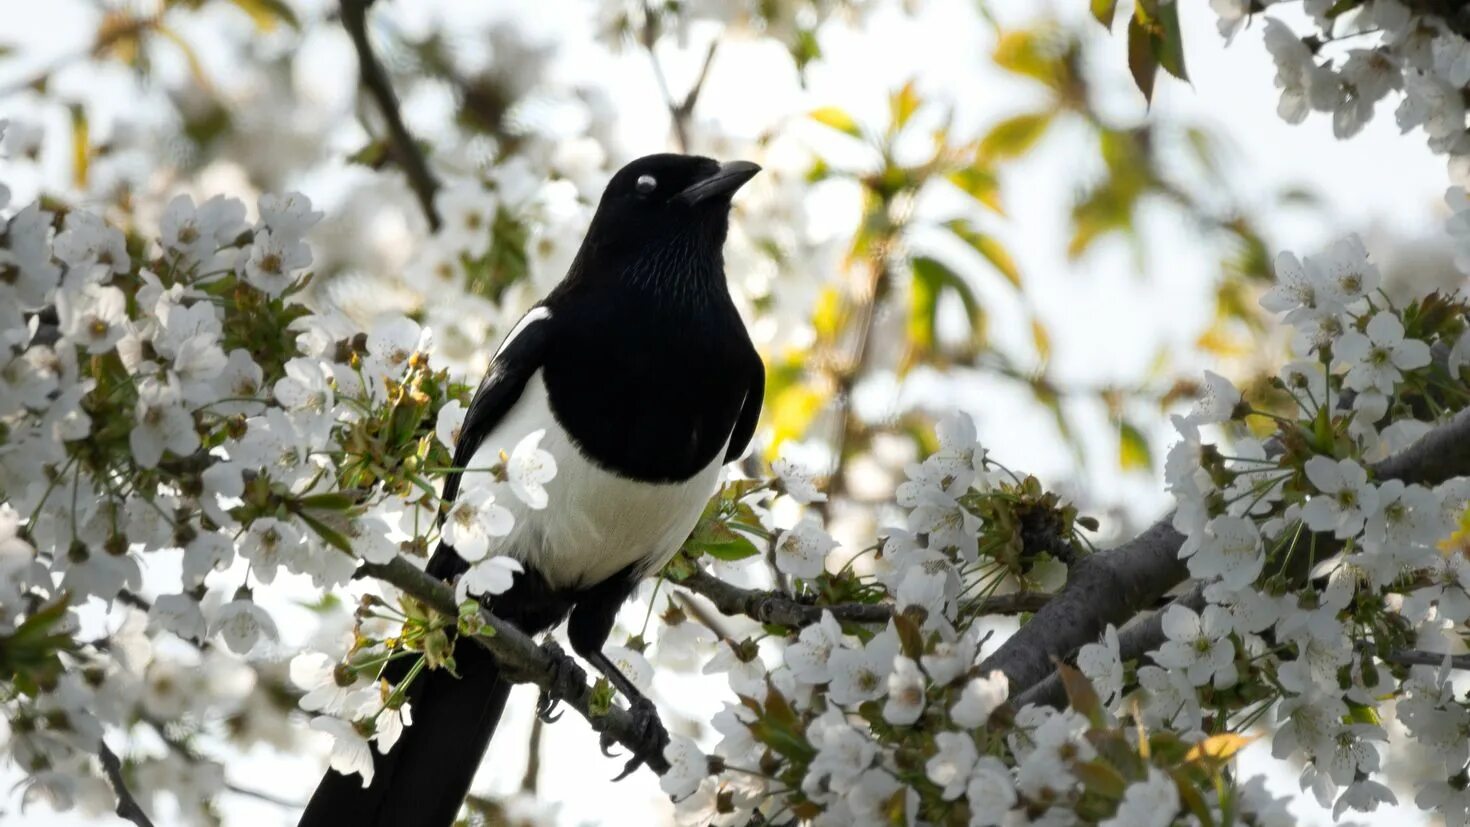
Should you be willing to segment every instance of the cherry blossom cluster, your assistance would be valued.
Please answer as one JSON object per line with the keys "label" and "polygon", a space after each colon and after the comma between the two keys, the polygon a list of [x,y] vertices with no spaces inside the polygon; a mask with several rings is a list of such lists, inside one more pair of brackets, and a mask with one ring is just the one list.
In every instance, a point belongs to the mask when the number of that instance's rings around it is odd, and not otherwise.
{"label": "cherry blossom cluster", "polygon": [[1280,116],[1289,123],[1302,123],[1311,112],[1331,114],[1334,134],[1341,139],[1358,133],[1382,103],[1385,107],[1397,101],[1393,116],[1404,133],[1421,129],[1433,153],[1446,155],[1452,186],[1445,198],[1456,216],[1450,227],[1461,272],[1470,272],[1470,216],[1464,188],[1470,185],[1470,132],[1467,128],[1466,90],[1470,88],[1470,28],[1463,13],[1449,20],[1439,15],[1455,4],[1414,3],[1401,0],[1357,0],[1350,2],[1307,0],[1301,5],[1311,19],[1312,31],[1296,30],[1269,11],[1273,0],[1212,0],[1221,32],[1230,39],[1249,24],[1261,22],[1265,43],[1275,62]]}
{"label": "cherry blossom cluster", "polygon": [[[1147,726],[1197,733],[1243,732],[1257,722],[1274,724],[1273,755],[1303,761],[1301,786],[1338,815],[1397,801],[1382,776],[1385,753],[1406,737],[1416,740],[1419,760],[1396,762],[1412,768],[1417,804],[1464,825],[1470,815],[1464,780],[1470,707],[1449,681],[1447,653],[1461,646],[1470,606],[1470,566],[1464,534],[1470,479],[1459,477],[1432,483],[1381,477],[1376,464],[1470,403],[1465,373],[1467,305],[1462,297],[1432,295],[1395,307],[1379,289],[1379,272],[1355,237],[1302,260],[1286,252],[1276,262],[1278,282],[1261,300],[1294,328],[1297,360],[1283,366],[1269,395],[1247,399],[1223,377],[1207,375],[1207,393],[1191,415],[1175,419],[1182,440],[1169,453],[1166,475],[1178,505],[1172,523],[1186,538],[1181,551],[1202,598],[1194,606],[1179,600],[1161,615],[1164,642],[1141,661],[1125,663],[1116,632],[1082,649],[1077,662],[1115,712]],[[1263,439],[1243,427],[1263,420],[1275,426]],[[1201,434],[1218,426],[1226,439],[1210,443]]]}
{"label": "cherry blossom cluster", "polygon": [[[305,233],[323,217],[302,195],[260,197],[254,222],[237,199],[170,200],[153,233],[115,227],[91,212],[33,203],[0,222],[0,655],[0,702],[8,725],[4,756],[27,773],[27,800],[107,806],[113,795],[90,767],[105,731],[144,725],[173,733],[227,720],[234,739],[288,745],[294,736],[281,701],[317,714],[310,726],[336,736],[333,765],[371,774],[368,739],[385,751],[412,718],[403,689],[423,669],[445,666],[457,618],[436,616],[409,598],[364,594],[351,628],[330,629],[286,670],[250,655],[273,647],[278,623],[253,593],[288,576],[328,592],[350,582],[361,560],[382,565],[401,556],[421,560],[443,534],[474,565],[456,586],[461,601],[507,589],[519,564],[495,552],[513,524],[508,498],[542,509],[556,465],[533,432],[493,467],[464,471],[494,478],[447,510],[432,483],[447,469],[470,389],[430,364],[428,332],[406,317],[387,317],[363,332],[340,313],[314,310],[305,300],[313,257]],[[185,739],[135,771],[140,796],[168,790],[186,813],[204,813],[222,781],[222,766],[197,755]],[[395,686],[376,680],[383,663],[411,659],[408,677]]]}
{"label": "cherry blossom cluster", "polygon": [[[775,462],[776,484],[728,485],[725,496],[740,499],[744,512],[729,523],[766,541],[766,556],[743,558],[753,570],[768,565],[780,590],[830,608],[805,627],[763,628],[765,635],[723,640],[705,672],[726,675],[734,698],[711,723],[721,739],[708,756],[690,739],[676,736],[665,753],[673,769],[661,779],[684,824],[745,824],[756,810],[774,821],[787,815],[820,824],[965,823],[983,825],[1046,823],[1168,824],[1194,807],[1253,814],[1261,824],[1291,824],[1283,803],[1266,794],[1261,782],[1232,785],[1221,772],[1236,742],[1209,741],[1204,748],[1162,724],[1143,746],[1075,670],[1076,702],[1067,712],[1032,706],[1013,710],[1005,674],[979,671],[986,630],[987,598],[1058,587],[1066,572],[1063,559],[1088,552],[1075,527],[1085,522],[1066,504],[988,458],[967,415],[953,415],[939,421],[937,451],[910,468],[897,496],[908,518],[860,554],[842,553],[814,512],[793,519],[781,500],[818,507],[826,500],[800,465],[784,457]],[[838,619],[854,603],[888,605],[891,619],[880,625]],[[1044,528],[1062,537],[1054,552],[1028,556],[1018,538]],[[692,625],[684,613],[669,613],[670,630]],[[1198,789],[1197,800],[1184,801],[1179,784]],[[678,559],[669,575],[681,577]]]}

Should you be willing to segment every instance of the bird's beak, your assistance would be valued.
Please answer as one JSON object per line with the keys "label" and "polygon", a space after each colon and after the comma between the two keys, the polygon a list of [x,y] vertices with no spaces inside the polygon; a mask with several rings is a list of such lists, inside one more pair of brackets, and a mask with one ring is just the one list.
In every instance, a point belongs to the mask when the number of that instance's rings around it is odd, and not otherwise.
{"label": "bird's beak", "polygon": [[762,169],[759,165],[746,161],[732,161],[721,164],[715,173],[691,185],[676,195],[673,199],[688,205],[694,205],[715,197],[732,194]]}

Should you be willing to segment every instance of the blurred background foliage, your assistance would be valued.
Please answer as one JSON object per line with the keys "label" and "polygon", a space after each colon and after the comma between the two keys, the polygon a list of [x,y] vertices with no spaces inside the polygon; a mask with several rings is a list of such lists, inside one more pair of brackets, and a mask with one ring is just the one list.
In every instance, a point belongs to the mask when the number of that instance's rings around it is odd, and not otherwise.
{"label": "blurred background foliage", "polygon": [[[783,453],[825,470],[829,525],[838,539],[873,538],[909,462],[930,451],[935,416],[956,406],[979,414],[980,438],[1012,467],[1037,474],[1115,537],[1156,514],[1168,416],[1195,398],[1200,365],[1229,374],[1259,409],[1276,404],[1261,376],[1280,362],[1285,343],[1258,307],[1276,251],[1302,219],[1343,235],[1343,206],[1318,198],[1320,180],[1296,181],[1296,170],[1261,173],[1271,153],[1246,124],[1227,123],[1169,103],[1192,93],[1202,47],[1219,50],[1209,9],[1154,1],[1037,4],[1024,0],[558,0],[532,4],[341,0],[0,0],[0,84],[0,118],[9,119],[0,165],[13,210],[39,197],[53,210],[86,204],[140,240],[155,231],[168,197],[303,191],[328,214],[309,237],[317,257],[307,302],[369,323],[378,314],[406,312],[433,331],[437,362],[473,382],[502,334],[565,273],[607,176],[632,157],[666,149],[758,161],[767,169],[740,197],[727,255],[731,287],[768,365],[766,409],[749,472]],[[1453,274],[1443,250],[1390,235],[1377,243],[1391,292],[1396,273]],[[1253,89],[1275,127],[1268,59],[1259,53]],[[170,746],[193,750],[196,733],[173,725]],[[263,713],[238,723],[261,728],[278,718]],[[1378,181],[1362,167],[1343,175]],[[285,750],[291,734],[269,730]]]}
{"label": "blurred background foliage", "polygon": [[[1116,435],[1116,462],[1123,471],[1152,471],[1156,460],[1150,420],[1195,392],[1178,355],[1161,348],[1147,373],[1130,383],[1080,384],[1059,379],[1049,370],[1053,325],[1028,299],[1029,280],[1009,237],[1006,169],[1050,150],[1047,134],[1070,126],[1085,135],[1065,148],[1095,156],[1076,173],[1074,203],[1060,216],[1067,259],[1084,262],[1104,237],[1125,238],[1141,265],[1154,241],[1139,213],[1150,203],[1174,212],[1205,247],[1222,249],[1214,277],[1215,317],[1198,335],[1196,347],[1217,358],[1240,359],[1255,353],[1266,323],[1254,300],[1270,276],[1267,243],[1232,193],[1223,137],[1209,124],[1143,113],[1123,117],[1101,110],[1088,62],[1096,34],[1042,16],[1023,27],[993,26],[989,60],[1031,87],[1029,106],[973,128],[956,128],[953,109],[964,104],[910,82],[890,91],[887,118],[864,122],[835,105],[813,107],[808,118],[855,145],[838,160],[813,150],[803,164],[772,170],[786,191],[837,179],[856,183],[861,206],[856,226],[828,267],[812,272],[813,254],[774,234],[748,240],[777,279],[811,282],[799,307],[778,307],[779,291],[747,295],[749,313],[797,315],[804,332],[768,346],[767,459],[789,440],[813,440],[823,448],[836,493],[844,492],[850,458],[871,452],[874,439],[894,433],[919,441],[930,419],[921,408],[874,420],[858,415],[850,398],[869,377],[964,369],[990,373],[1022,384],[1081,462],[1084,456],[1066,398],[1095,398]],[[308,113],[296,94],[300,47],[364,13],[357,2],[303,9],[283,0],[172,0],[149,7],[98,5],[90,48],[44,66],[10,87],[9,97],[64,104],[69,117],[70,140],[31,140],[24,158],[54,153],[69,159],[71,195],[105,199],[119,216],[130,218],[140,190],[186,186],[229,164],[254,191],[287,190],[329,171],[346,178],[351,195],[323,230],[348,239],[370,220],[371,203],[396,190],[398,231],[423,233],[426,217],[407,210],[399,172],[406,161],[370,92],[353,96],[350,130]],[[498,186],[496,171],[508,167],[530,176],[594,178],[637,150],[608,141],[619,107],[593,90],[545,82],[556,47],[520,39],[513,23],[497,22],[474,34],[446,26],[402,27],[375,15],[367,31],[399,99],[437,98],[447,116],[437,131],[413,137],[431,169],[430,200],[450,175]],[[786,50],[798,77],[822,55],[817,31],[828,18],[863,13],[840,2],[763,2],[741,10],[710,36],[694,84],[675,97],[658,63],[663,45],[689,41],[689,3],[604,4],[598,22],[609,49],[646,49],[667,104],[671,148],[723,155],[737,149],[696,118],[701,87],[724,39],[772,38]],[[411,294],[399,269],[436,266],[473,297],[519,309],[506,293],[529,283],[536,293],[560,275],[557,269],[534,273],[538,263],[562,264],[571,248],[570,237],[551,237],[539,214],[502,201],[484,229],[493,240],[481,253],[449,261],[372,260],[371,246],[331,245],[317,267],[314,301],[336,302],[358,316],[382,309],[362,300],[366,282]],[[173,128],[144,177],[134,168],[143,138],[120,119],[98,131],[88,101],[53,92],[53,78],[81,64],[103,74],[132,73],[137,90],[168,105],[153,127]],[[1140,89],[1151,96],[1157,67],[1186,80],[1176,4],[1139,3],[1126,22],[1130,70]],[[548,112],[571,99],[591,112],[581,132],[610,145],[598,170],[559,170],[557,132],[541,128]],[[206,16],[236,23],[232,46],[259,77],[241,87],[213,74],[191,32]],[[1008,347],[990,335],[994,316],[1018,308],[1030,333],[1029,348]],[[739,148],[756,156],[793,127],[786,119]],[[498,324],[469,337],[461,355],[493,339],[511,314],[485,310]],[[397,296],[396,303],[433,323],[433,297]],[[939,211],[924,208],[943,189],[964,194]],[[164,60],[185,67],[164,80],[154,68]],[[579,182],[584,206],[596,198],[595,180]],[[1092,13],[1109,21],[1116,3],[1093,2]],[[995,287],[1013,294],[1011,308],[996,308]],[[1303,192],[1285,191],[1280,201],[1309,201]]]}

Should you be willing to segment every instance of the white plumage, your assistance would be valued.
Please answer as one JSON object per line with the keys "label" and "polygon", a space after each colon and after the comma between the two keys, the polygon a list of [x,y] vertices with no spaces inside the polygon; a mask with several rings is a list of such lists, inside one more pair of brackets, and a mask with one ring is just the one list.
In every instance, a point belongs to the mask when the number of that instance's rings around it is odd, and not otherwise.
{"label": "white plumage", "polygon": [[[513,531],[497,545],[500,549],[540,572],[554,589],[595,585],[640,560],[639,577],[661,569],[691,532],[711,494],[715,491],[728,442],[707,466],[687,481],[663,484],[634,481],[606,471],[585,458],[553,415],[540,369],[529,380],[517,401],[481,444],[467,468],[485,468],[499,462],[499,451],[509,452],[525,436],[539,429],[546,430],[539,446],[555,457],[557,474],[546,486],[548,507],[536,511],[507,493],[496,500],[513,512],[516,522]],[[490,484],[489,474],[470,472],[463,476],[462,492]]]}

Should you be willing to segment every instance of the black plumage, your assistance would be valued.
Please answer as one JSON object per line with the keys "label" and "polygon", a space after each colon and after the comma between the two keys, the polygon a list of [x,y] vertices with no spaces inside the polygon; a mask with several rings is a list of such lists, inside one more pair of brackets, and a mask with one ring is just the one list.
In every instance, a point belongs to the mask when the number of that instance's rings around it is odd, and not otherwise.
{"label": "black plumage", "polygon": [[[601,653],[618,610],[642,577],[657,570],[677,549],[713,489],[718,466],[742,455],[755,429],[763,396],[764,369],[726,288],[723,252],[731,195],[759,170],[753,164],[665,154],[643,157],[620,170],[608,184],[577,256],[563,281],[516,326],[496,355],[468,410],[455,451],[455,466],[471,467],[479,450],[509,450],[522,432],[541,427],[550,433],[543,444],[557,459],[560,473],[547,487],[553,504],[543,512],[519,509],[517,529],[503,548],[526,565],[510,590],[489,600],[493,611],[533,635],[567,620],[572,647],[628,696],[636,714],[651,715],[651,706]],[[355,824],[435,827],[452,823],[497,723],[509,691],[487,651],[469,645],[456,647],[459,679],[439,670],[423,674],[410,692],[414,721],[388,756],[375,755],[375,778],[365,790],[359,777],[328,772],[302,817],[301,825]],[[469,567],[450,547],[441,543],[428,565],[430,573],[449,581]],[[465,480],[453,473],[445,480],[444,499],[453,501]]]}

